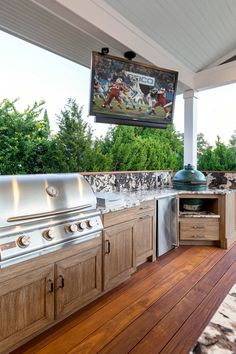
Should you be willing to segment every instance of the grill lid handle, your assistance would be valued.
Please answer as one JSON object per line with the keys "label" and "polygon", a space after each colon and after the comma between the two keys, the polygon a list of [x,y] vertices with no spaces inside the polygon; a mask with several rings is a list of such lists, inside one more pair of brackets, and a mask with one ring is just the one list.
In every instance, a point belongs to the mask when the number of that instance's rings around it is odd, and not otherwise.
{"label": "grill lid handle", "polygon": [[48,216],[53,216],[70,213],[72,212],[76,212],[82,209],[87,208],[93,206],[90,204],[86,204],[84,205],[72,208],[62,209],[49,212],[32,214],[13,217],[8,218],[7,221],[10,222],[20,221],[29,220],[37,218],[44,218]]}

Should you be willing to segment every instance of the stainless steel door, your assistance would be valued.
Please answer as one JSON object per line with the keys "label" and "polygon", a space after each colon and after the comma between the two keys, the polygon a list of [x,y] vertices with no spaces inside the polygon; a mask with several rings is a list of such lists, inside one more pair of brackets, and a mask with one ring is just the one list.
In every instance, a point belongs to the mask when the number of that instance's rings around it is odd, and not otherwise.
{"label": "stainless steel door", "polygon": [[177,207],[177,202],[176,197],[167,197],[157,200],[157,256],[160,256],[167,252],[176,246],[177,242],[177,221],[176,217]]}

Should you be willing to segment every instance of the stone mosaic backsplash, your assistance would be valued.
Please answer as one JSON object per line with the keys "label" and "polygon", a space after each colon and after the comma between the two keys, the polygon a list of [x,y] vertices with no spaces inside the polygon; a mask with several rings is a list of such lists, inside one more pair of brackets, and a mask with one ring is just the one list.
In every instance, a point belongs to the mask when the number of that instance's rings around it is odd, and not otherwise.
{"label": "stone mosaic backsplash", "polygon": [[144,171],[144,172],[105,173],[103,174],[84,174],[84,176],[90,184],[95,192],[114,192],[146,190],[153,189],[168,188],[172,186],[172,182],[171,182],[173,175],[173,171],[165,171],[149,172]]}
{"label": "stone mosaic backsplash", "polygon": [[[172,179],[175,174],[175,171],[152,171],[124,172],[120,172],[88,173],[83,174],[86,179],[90,184],[95,192],[119,192],[145,190],[168,188],[172,188]],[[209,189],[236,189],[236,172],[212,172],[203,171],[207,178],[207,184]]]}
{"label": "stone mosaic backsplash", "polygon": [[207,178],[207,182],[208,188],[229,189],[236,189],[236,172],[219,172],[215,171],[213,172],[204,172]]}

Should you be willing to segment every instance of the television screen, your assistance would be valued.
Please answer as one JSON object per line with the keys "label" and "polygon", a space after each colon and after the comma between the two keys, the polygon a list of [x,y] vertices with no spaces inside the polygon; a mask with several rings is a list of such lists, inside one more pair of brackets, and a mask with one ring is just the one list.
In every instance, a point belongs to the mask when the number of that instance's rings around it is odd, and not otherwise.
{"label": "television screen", "polygon": [[94,51],[92,54],[92,66],[90,100],[90,115],[95,116],[95,121],[103,123],[132,125],[162,128],[166,128],[169,123],[172,123],[178,75],[177,72],[160,68],[154,66],[108,55],[103,55]]}

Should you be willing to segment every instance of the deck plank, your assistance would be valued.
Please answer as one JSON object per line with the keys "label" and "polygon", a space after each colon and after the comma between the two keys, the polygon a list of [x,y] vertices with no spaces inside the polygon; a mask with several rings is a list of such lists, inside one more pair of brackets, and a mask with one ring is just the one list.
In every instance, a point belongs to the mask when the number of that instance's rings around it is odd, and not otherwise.
{"label": "deck plank", "polygon": [[[208,295],[201,303],[191,315],[180,328],[174,336],[168,343],[161,352],[164,354],[175,353],[177,354],[188,353],[191,349],[201,333],[206,326],[221,303],[233,285],[236,281],[236,262],[234,262],[230,268],[226,273],[219,281],[216,285]],[[191,330],[192,324],[194,322],[194,330]]]}
{"label": "deck plank", "polygon": [[194,272],[189,274],[175,286],[170,289],[165,295],[158,300],[136,320],[117,336],[106,346],[99,353],[111,353],[115,354],[124,353],[128,353],[137,343],[141,341],[156,324],[191,290],[191,288],[195,285],[204,277],[206,273],[216,265],[219,260],[223,258],[225,254],[225,251],[221,252],[216,251],[206,259],[196,268]]}
{"label": "deck plank", "polygon": [[201,279],[196,284],[176,306],[159,322],[131,352],[132,353],[142,353],[145,348],[149,353],[160,352],[182,326],[189,317],[203,301],[218,282],[225,276],[232,273],[231,267],[236,260],[236,251],[234,248],[230,253],[230,257],[221,259],[216,265],[215,268],[212,269]]}

